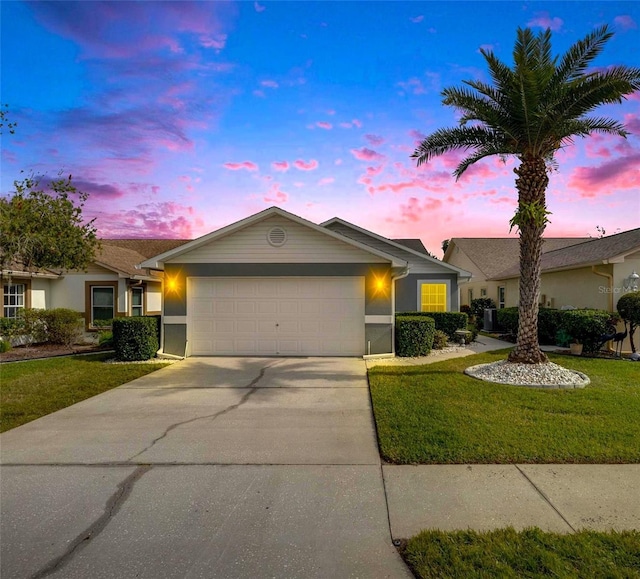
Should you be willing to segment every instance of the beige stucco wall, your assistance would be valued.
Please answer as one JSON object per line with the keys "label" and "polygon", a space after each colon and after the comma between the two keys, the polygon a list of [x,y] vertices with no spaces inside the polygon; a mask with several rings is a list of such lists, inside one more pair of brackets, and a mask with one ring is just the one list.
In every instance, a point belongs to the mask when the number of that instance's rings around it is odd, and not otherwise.
{"label": "beige stucco wall", "polygon": [[51,286],[51,280],[47,279],[41,279],[33,278],[31,281],[31,287],[30,306],[34,309],[46,309],[49,307]]}
{"label": "beige stucco wall", "polygon": [[161,312],[162,308],[162,288],[161,283],[154,283],[148,282],[146,288],[147,286],[146,297],[147,301],[146,306],[146,312]]}
{"label": "beige stucco wall", "polygon": [[[470,305],[469,296],[469,289],[473,289],[473,300],[482,297],[487,297],[492,299],[498,306],[498,288],[501,284],[491,281],[472,281],[470,282],[462,283],[459,285],[460,293],[460,301],[461,305]],[[481,292],[482,289],[486,290],[486,296],[482,296]]]}
{"label": "beige stucco wall", "polygon": [[118,279],[118,275],[103,268],[101,272],[96,268],[91,273],[75,273],[71,272],[64,275],[64,279],[52,284],[51,303],[49,307],[54,308],[68,308],[81,312],[85,312],[85,282],[118,281],[118,292],[117,307],[116,311],[119,313],[126,313],[128,308],[127,284],[125,279]]}

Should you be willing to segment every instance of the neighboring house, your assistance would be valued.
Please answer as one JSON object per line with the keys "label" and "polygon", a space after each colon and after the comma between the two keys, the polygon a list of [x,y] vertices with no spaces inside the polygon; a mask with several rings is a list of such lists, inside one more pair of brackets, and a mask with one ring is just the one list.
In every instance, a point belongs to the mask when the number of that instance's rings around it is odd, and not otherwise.
{"label": "neighboring house", "polygon": [[392,352],[395,311],[458,311],[458,283],[470,276],[468,272],[430,257],[422,245],[414,245],[417,240],[390,240],[337,218],[318,225],[275,207],[259,213],[144,261],[141,267],[163,271],[165,278],[162,347],[165,353],[179,355],[269,355],[354,356]]}
{"label": "neighboring house", "polygon": [[[442,261],[471,272],[472,276],[470,280],[460,286],[461,300],[461,305],[470,305],[473,299],[484,297],[493,299],[499,309],[505,307],[518,298],[518,293],[508,288],[502,280],[494,279],[498,274],[510,268],[519,267],[519,238],[452,238]],[[553,251],[590,240],[590,238],[546,238],[543,245],[543,252]]]}
{"label": "neighboring house", "polygon": [[68,308],[80,312],[85,319],[86,329],[91,330],[102,321],[116,317],[161,314],[162,277],[160,273],[139,268],[138,264],[151,256],[183,244],[188,240],[146,240],[101,240],[102,247],[97,253],[96,258],[85,271],[73,271],[61,273],[50,270],[27,272],[17,267],[3,271],[3,317],[15,317],[20,308],[50,309],[57,308]]}
{"label": "neighboring house", "polygon": [[[560,249],[545,252],[541,258],[541,302],[545,307],[560,308],[564,307],[593,308],[615,312],[618,300],[629,288],[626,280],[635,272],[640,272],[640,228],[605,237],[592,239]],[[493,275],[490,280],[506,288],[506,306],[516,306],[518,300],[519,266],[515,264]]]}

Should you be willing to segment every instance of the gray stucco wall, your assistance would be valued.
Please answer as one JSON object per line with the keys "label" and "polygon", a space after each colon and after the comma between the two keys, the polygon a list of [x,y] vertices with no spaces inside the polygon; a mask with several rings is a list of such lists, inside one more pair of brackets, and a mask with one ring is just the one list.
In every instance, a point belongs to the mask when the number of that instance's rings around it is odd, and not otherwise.
{"label": "gray stucco wall", "polygon": [[184,356],[185,354],[186,339],[187,335],[186,331],[187,329],[186,324],[164,324],[164,340],[163,351],[168,354],[179,356]]}
{"label": "gray stucco wall", "polygon": [[414,311],[418,310],[418,281],[444,282],[449,281],[448,311],[459,311],[457,276],[454,274],[410,274],[405,278],[401,279],[396,282],[396,312]]}
{"label": "gray stucco wall", "polygon": [[365,354],[380,354],[392,352],[393,343],[392,342],[392,334],[393,328],[391,324],[366,324],[365,329]]}

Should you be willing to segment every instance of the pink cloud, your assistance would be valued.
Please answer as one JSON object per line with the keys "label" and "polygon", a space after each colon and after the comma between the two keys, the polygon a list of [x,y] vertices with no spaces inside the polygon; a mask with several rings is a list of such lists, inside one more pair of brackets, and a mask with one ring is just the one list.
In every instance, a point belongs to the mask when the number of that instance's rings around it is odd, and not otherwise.
{"label": "pink cloud", "polygon": [[532,27],[540,27],[546,29],[548,28],[555,32],[557,32],[561,30],[564,23],[563,20],[558,17],[550,17],[549,12],[538,12],[527,24],[527,26]]}
{"label": "pink cloud", "polygon": [[235,171],[240,170],[256,171],[258,169],[258,165],[250,161],[245,161],[241,162],[229,162],[222,164],[226,169]]}
{"label": "pink cloud", "polygon": [[351,149],[350,151],[355,158],[362,161],[381,161],[387,158],[383,155],[365,147],[360,148],[362,149]]}
{"label": "pink cloud", "polygon": [[406,203],[401,203],[399,209],[400,219],[389,218],[389,221],[397,221],[401,223],[406,222],[411,222],[415,223],[423,220],[426,213],[430,213],[439,210],[442,206],[442,202],[441,200],[428,197],[421,201],[421,200],[415,197],[410,197]]}
{"label": "pink cloud", "polygon": [[192,206],[184,206],[174,202],[142,204],[130,209],[107,213],[103,211],[88,216],[96,217],[96,223],[101,237],[108,238],[163,238],[190,239],[194,237],[195,230],[203,227],[204,223]]}
{"label": "pink cloud", "polygon": [[628,15],[621,15],[614,18],[614,22],[620,29],[625,30],[636,29],[637,25],[632,17]]}
{"label": "pink cloud", "polygon": [[255,11],[259,13],[264,11],[266,10],[266,6],[260,5],[256,0],[254,3],[254,7]]}
{"label": "pink cloud", "polygon": [[372,146],[378,146],[384,143],[385,139],[381,136],[372,134],[367,134],[366,133],[365,138]]}
{"label": "pink cloud", "polygon": [[351,123],[352,123],[354,127],[361,128],[362,126],[362,122],[358,119],[352,119]]}
{"label": "pink cloud", "polygon": [[326,111],[327,114],[331,116],[335,115],[336,113],[337,112],[333,109],[330,109]]}
{"label": "pink cloud", "polygon": [[335,178],[331,177],[325,177],[327,178],[323,178],[318,181],[318,185],[323,186],[323,185],[327,185],[335,182]]}
{"label": "pink cloud", "polygon": [[369,166],[371,167],[367,167],[366,172],[367,176],[375,176],[381,173],[383,169],[383,165],[380,165],[376,167]]}
{"label": "pink cloud", "polygon": [[323,129],[328,130],[332,129],[333,127],[332,123],[321,121],[320,122],[316,122],[316,126]]}
{"label": "pink cloud", "polygon": [[288,162],[286,161],[277,161],[270,164],[275,171],[284,172],[288,171],[288,170],[290,166]]}
{"label": "pink cloud", "polygon": [[416,129],[411,129],[408,134],[416,143],[415,144],[417,145],[423,141],[425,138],[426,140],[427,135]]}
{"label": "pink cloud", "polygon": [[624,119],[624,124],[626,129],[631,133],[636,135],[640,135],[640,115],[629,113],[630,114],[625,114]]}
{"label": "pink cloud", "polygon": [[413,77],[408,80],[399,82],[397,84],[405,93],[409,93],[417,95],[425,94],[427,91],[423,84],[421,80],[416,77]]}
{"label": "pink cloud", "polygon": [[418,15],[418,16],[410,18],[411,22],[415,23],[419,23],[423,21],[424,19],[424,15]]}
{"label": "pink cloud", "polygon": [[274,183],[270,188],[268,192],[264,197],[264,201],[268,203],[274,203],[281,204],[287,202],[289,198],[289,195],[283,191],[280,190],[280,186],[278,183]]}
{"label": "pink cloud", "polygon": [[266,98],[266,94],[261,90],[255,90],[251,93],[255,96],[261,98]]}
{"label": "pink cloud", "polygon": [[270,88],[274,88],[274,89],[279,87],[279,85],[277,81],[267,79],[260,82],[261,86],[262,86]]}
{"label": "pink cloud", "polygon": [[338,124],[340,125],[339,126],[343,128],[353,128],[353,124],[349,122],[342,122]]}
{"label": "pink cloud", "polygon": [[606,162],[596,167],[576,167],[571,176],[568,183],[569,187],[577,189],[581,197],[592,198],[604,194],[611,194],[614,190],[640,188],[640,152]]}
{"label": "pink cloud", "polygon": [[305,171],[309,171],[314,170],[318,168],[319,164],[317,160],[313,159],[307,162],[303,160],[299,159],[293,162],[294,167],[300,170]]}

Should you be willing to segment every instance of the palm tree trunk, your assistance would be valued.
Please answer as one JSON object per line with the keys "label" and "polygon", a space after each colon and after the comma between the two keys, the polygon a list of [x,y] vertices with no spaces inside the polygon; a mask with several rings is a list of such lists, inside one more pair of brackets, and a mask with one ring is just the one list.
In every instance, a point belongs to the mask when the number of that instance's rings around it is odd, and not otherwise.
{"label": "palm tree trunk", "polygon": [[[518,177],[515,182],[518,191],[519,213],[518,225],[520,232],[520,274],[518,310],[519,314],[518,330],[516,346],[507,357],[510,362],[528,363],[532,364],[548,362],[547,356],[539,349],[538,332],[538,313],[539,309],[541,257],[543,240],[542,236],[546,225],[546,217],[544,213],[546,188],[549,180],[544,159],[538,158],[525,158],[514,171]],[[540,207],[537,212],[528,211],[532,204]]]}

